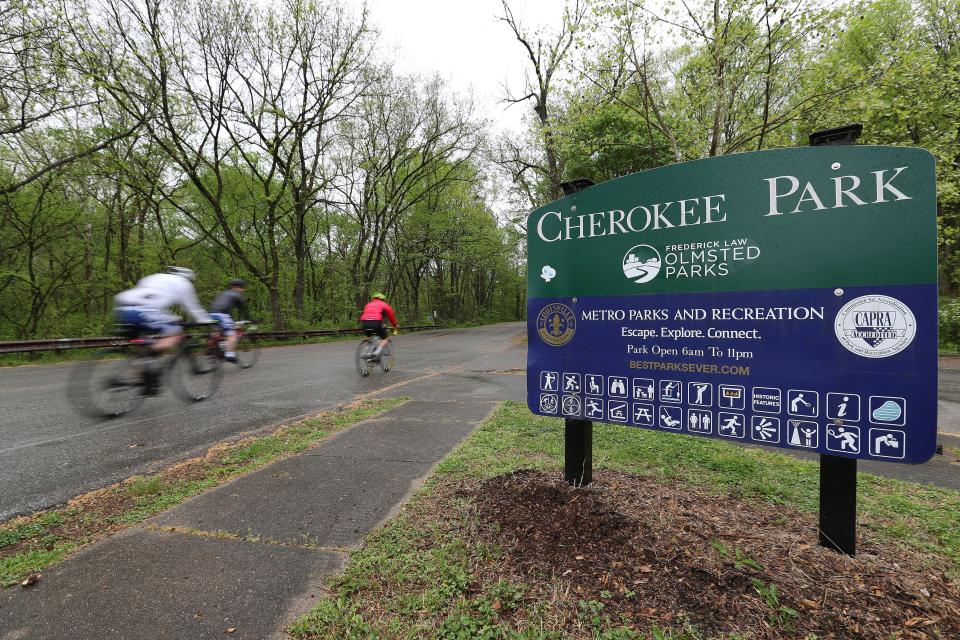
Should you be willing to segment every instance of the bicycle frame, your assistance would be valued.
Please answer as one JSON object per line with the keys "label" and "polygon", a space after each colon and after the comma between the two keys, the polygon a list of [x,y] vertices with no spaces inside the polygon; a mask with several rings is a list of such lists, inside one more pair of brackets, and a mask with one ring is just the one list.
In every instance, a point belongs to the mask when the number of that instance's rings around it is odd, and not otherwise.
{"label": "bicycle frame", "polygon": [[[220,326],[210,334],[207,344],[209,350],[209,355],[214,355],[222,360],[225,359],[224,351],[221,347],[221,344],[224,343],[227,337]],[[246,321],[238,321],[235,324],[234,332],[238,344],[246,332],[245,326],[249,323]]]}

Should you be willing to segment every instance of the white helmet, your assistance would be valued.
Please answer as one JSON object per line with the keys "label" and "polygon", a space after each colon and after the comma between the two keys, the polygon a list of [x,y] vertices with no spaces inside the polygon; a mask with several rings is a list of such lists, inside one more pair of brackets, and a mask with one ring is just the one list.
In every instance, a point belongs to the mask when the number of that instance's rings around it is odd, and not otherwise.
{"label": "white helmet", "polygon": [[188,279],[192,282],[195,281],[196,275],[194,271],[188,268],[184,267],[174,266],[169,266],[166,271],[171,274],[178,275]]}

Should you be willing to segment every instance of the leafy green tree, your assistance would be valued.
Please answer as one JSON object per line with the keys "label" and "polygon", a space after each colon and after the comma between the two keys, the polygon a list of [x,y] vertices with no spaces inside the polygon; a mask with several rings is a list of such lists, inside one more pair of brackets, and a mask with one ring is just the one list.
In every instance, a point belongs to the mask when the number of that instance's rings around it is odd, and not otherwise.
{"label": "leafy green tree", "polygon": [[855,82],[862,78],[871,78],[858,91],[843,95],[818,109],[798,125],[798,134],[854,121],[863,123],[864,129],[860,143],[918,146],[932,152],[937,162],[939,247],[942,288],[951,293],[960,290],[960,156],[960,3],[956,0],[930,0],[914,3],[903,0],[876,0],[850,12],[840,35],[804,76],[804,85],[828,87]]}

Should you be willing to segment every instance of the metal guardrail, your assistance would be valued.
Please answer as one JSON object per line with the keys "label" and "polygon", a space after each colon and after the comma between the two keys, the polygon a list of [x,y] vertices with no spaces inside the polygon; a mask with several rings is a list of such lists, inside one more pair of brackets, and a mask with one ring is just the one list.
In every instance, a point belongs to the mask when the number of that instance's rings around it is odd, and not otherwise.
{"label": "metal guardrail", "polygon": [[[0,354],[37,352],[48,351],[61,351],[90,348],[117,346],[128,344],[130,340],[126,338],[115,336],[105,337],[71,338],[40,340],[0,342]],[[364,331],[359,328],[343,328],[341,329],[311,329],[307,330],[250,332],[249,336],[263,339],[278,340],[349,335],[360,335]],[[439,329],[444,328],[437,325],[402,326],[402,331],[415,331]]]}

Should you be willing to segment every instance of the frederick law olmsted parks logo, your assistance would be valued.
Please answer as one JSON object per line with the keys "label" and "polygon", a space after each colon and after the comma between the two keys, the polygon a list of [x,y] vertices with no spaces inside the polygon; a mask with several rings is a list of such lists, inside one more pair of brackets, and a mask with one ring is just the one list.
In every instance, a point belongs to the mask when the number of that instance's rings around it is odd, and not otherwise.
{"label": "frederick law olmsted parks logo", "polygon": [[916,321],[913,313],[904,303],[892,297],[881,295],[869,295],[856,298],[844,305],[838,313],[835,322],[835,332],[842,345],[850,351],[863,357],[880,358],[892,356],[904,350],[912,341],[916,333]]}
{"label": "frederick law olmsted parks logo", "polygon": [[542,340],[551,346],[561,346],[567,343],[572,339],[576,329],[576,320],[575,315],[569,307],[560,303],[552,303],[545,306],[540,312],[537,318],[537,331]]}
{"label": "frederick law olmsted parks logo", "polygon": [[642,244],[632,247],[623,258],[622,268],[625,276],[637,283],[645,283],[655,278],[661,269],[661,258],[659,252],[649,245]]}

